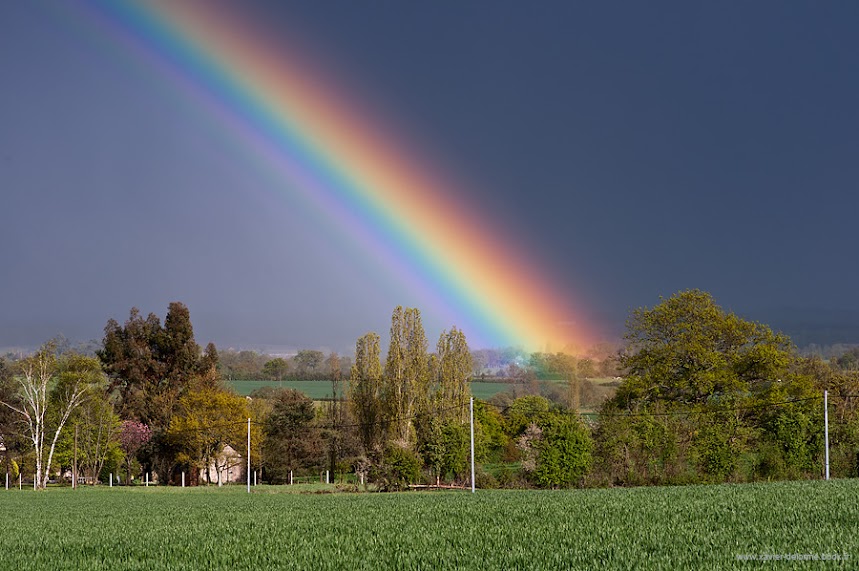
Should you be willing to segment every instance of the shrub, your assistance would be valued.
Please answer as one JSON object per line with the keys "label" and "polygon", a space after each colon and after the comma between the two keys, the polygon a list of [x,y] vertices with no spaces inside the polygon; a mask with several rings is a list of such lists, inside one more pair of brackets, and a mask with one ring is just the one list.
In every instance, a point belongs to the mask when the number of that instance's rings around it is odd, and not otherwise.
{"label": "shrub", "polygon": [[475,479],[476,487],[482,489],[496,489],[500,487],[499,481],[490,473],[478,468],[475,475]]}
{"label": "shrub", "polygon": [[417,483],[421,478],[421,472],[422,462],[419,456],[410,450],[394,444],[390,444],[385,451],[383,463],[380,469],[380,489],[387,491],[395,491],[405,489],[408,484]]}
{"label": "shrub", "polygon": [[576,415],[549,414],[543,421],[543,437],[537,445],[538,453],[532,478],[538,486],[546,488],[564,488],[579,485],[591,466],[593,443],[589,431]]}

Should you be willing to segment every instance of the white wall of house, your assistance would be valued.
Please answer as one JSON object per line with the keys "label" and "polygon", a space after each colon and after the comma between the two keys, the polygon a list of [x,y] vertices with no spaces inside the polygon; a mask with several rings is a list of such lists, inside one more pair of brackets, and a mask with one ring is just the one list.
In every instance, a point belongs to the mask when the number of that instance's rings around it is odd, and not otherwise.
{"label": "white wall of house", "polygon": [[[228,445],[226,445],[220,454],[213,458],[208,468],[208,473],[211,478],[211,483],[219,485],[227,483],[234,483],[243,481],[243,474],[242,470],[244,459],[233,448]],[[207,468],[200,469],[199,482],[203,484],[207,483]]]}

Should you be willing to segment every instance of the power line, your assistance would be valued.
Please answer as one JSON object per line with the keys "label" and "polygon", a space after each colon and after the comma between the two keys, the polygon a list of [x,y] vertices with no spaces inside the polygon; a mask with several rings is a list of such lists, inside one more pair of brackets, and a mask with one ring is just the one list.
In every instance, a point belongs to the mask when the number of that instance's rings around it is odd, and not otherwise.
{"label": "power line", "polygon": [[460,409],[468,406],[468,401],[463,403],[443,408],[439,408],[429,411],[425,411],[406,416],[401,416],[390,418],[385,418],[381,420],[371,422],[343,424],[336,424],[316,426],[320,428],[357,428],[373,426],[384,426],[403,421],[413,420],[431,415]]}
{"label": "power line", "polygon": [[[371,422],[363,423],[346,423],[316,424],[311,426],[312,428],[323,429],[352,428],[359,428],[373,426],[386,426],[397,422],[413,420],[431,415],[460,409],[468,406],[468,401],[457,405],[414,414],[406,416],[390,417]],[[247,419],[244,420],[215,424],[197,427],[187,427],[171,429],[168,427],[166,434],[172,434],[194,432],[201,432],[233,427],[240,425],[247,426]],[[252,419],[250,424],[258,426],[265,426],[264,422],[257,421]]]}
{"label": "power line", "polygon": [[[729,412],[736,412],[754,410],[763,410],[780,407],[792,404],[824,399],[821,395],[788,400],[771,403],[763,403],[751,405],[693,409],[656,412],[640,411],[627,411],[610,414],[597,414],[599,418],[650,417],[661,417],[707,415]],[[315,424],[309,427],[323,430],[338,429],[361,428],[376,426],[387,426],[399,422],[414,420],[431,415],[462,409],[468,406],[468,401],[455,405],[405,416],[388,417],[370,422],[339,423]],[[247,426],[247,420],[236,421],[198,427],[187,427],[179,429],[168,429],[167,433],[201,432],[238,426]],[[508,405],[504,407],[483,401],[488,405],[498,409],[501,414],[506,413],[513,405]],[[849,394],[847,395],[838,395],[841,399],[859,398],[859,394]],[[264,422],[251,420],[251,424],[257,426],[265,426]],[[829,404],[837,406],[834,402]]]}

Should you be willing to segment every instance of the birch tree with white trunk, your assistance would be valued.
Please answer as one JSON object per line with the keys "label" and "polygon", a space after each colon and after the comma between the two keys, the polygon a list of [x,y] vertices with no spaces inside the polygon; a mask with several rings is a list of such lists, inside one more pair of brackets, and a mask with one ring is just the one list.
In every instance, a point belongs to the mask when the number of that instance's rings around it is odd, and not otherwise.
{"label": "birch tree with white trunk", "polygon": [[27,436],[33,446],[35,457],[35,488],[42,489],[46,487],[57,442],[62,431],[72,413],[85,399],[88,387],[104,377],[99,362],[94,358],[77,355],[66,356],[58,360],[51,345],[46,345],[35,354],[21,361],[16,379],[18,384],[20,400],[16,403],[2,402],[3,405],[19,414],[26,425]]}

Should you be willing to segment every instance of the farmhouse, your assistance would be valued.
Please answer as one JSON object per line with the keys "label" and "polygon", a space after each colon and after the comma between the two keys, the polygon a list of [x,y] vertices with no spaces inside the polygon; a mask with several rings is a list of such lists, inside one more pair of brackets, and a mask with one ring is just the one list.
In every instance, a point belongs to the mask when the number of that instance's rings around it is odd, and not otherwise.
{"label": "farmhouse", "polygon": [[225,483],[234,483],[242,481],[244,475],[242,468],[244,461],[243,457],[234,449],[230,445],[225,445],[221,452],[217,455],[211,458],[208,466],[200,469],[199,478],[199,483],[217,483],[219,486]]}

